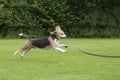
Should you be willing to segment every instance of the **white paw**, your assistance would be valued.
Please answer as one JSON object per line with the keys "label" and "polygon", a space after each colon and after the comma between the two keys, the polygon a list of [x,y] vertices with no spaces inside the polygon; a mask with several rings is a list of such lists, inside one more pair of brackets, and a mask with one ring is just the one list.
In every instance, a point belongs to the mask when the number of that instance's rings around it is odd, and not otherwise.
{"label": "white paw", "polygon": [[65,50],[61,51],[64,53],[67,51]]}
{"label": "white paw", "polygon": [[16,53],[14,53],[14,56],[16,56]]}
{"label": "white paw", "polygon": [[21,58],[25,57],[23,56],[25,55],[21,55]]}
{"label": "white paw", "polygon": [[20,52],[19,50],[15,52],[14,51],[14,56]]}

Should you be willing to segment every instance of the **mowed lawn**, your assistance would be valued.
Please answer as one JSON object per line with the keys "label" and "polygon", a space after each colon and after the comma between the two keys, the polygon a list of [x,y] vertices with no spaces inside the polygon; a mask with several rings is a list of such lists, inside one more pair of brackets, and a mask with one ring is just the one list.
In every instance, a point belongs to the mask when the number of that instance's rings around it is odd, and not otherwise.
{"label": "mowed lawn", "polygon": [[[20,54],[19,54],[15,56],[13,55],[14,51],[15,51],[21,47],[25,41],[25,39],[0,39],[0,80],[120,80],[120,58],[109,58],[97,57],[84,54],[78,51],[70,46],[66,49],[67,51],[67,53],[63,53],[53,50],[31,49],[27,54],[26,54],[24,58],[20,58]],[[62,43],[67,43],[69,42],[78,47],[86,51],[91,52],[96,54],[111,55],[119,55],[120,57],[120,39],[66,39],[59,41]]]}

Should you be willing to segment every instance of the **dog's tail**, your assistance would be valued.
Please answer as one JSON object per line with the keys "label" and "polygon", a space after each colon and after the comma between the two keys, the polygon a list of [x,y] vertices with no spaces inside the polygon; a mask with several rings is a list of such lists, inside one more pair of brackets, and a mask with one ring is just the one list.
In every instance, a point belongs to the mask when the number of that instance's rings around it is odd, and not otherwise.
{"label": "dog's tail", "polygon": [[19,36],[22,36],[28,39],[28,40],[32,40],[31,39],[29,36],[29,35],[22,33],[20,33]]}

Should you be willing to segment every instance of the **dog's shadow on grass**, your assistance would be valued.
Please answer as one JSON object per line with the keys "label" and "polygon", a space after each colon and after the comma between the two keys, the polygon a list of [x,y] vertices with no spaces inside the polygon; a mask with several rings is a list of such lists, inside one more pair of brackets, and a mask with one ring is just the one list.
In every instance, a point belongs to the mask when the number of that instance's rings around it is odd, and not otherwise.
{"label": "dog's shadow on grass", "polygon": [[41,65],[41,63],[48,64],[53,64],[61,62],[64,62],[62,61],[58,59],[58,60],[51,58],[41,58],[43,59],[39,58],[33,58],[29,57],[28,59],[28,57],[22,58],[15,57],[15,58],[8,59],[12,61],[10,62],[23,63],[27,63],[25,64],[30,63],[38,63],[36,64],[40,63]]}
{"label": "dog's shadow on grass", "polygon": [[[54,50],[53,52],[49,53],[39,56],[38,54],[34,54],[33,56],[29,55],[23,57],[23,58],[19,56],[22,54],[19,54],[15,56],[12,54],[10,54],[7,58],[8,61],[15,63],[27,63],[25,64],[30,63],[36,63],[40,64],[38,63],[42,64],[40,63],[49,64],[59,63],[60,61],[60,63],[64,61],[64,60],[61,59],[63,56],[63,59],[65,55],[63,54],[64,55],[58,54],[54,54]],[[12,53],[12,52],[11,51],[11,53]],[[30,52],[30,54],[31,54],[31,53]],[[7,55],[6,54],[6,56],[7,56]],[[37,55],[37,56],[36,57],[36,55]],[[61,55],[61,58],[60,57]]]}

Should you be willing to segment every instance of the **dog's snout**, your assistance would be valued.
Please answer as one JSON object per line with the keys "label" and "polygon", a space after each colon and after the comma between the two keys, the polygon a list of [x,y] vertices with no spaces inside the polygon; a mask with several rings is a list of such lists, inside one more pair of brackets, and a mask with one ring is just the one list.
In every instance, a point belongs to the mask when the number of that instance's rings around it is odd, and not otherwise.
{"label": "dog's snout", "polygon": [[64,35],[61,36],[61,38],[66,38],[68,36],[64,34]]}
{"label": "dog's snout", "polygon": [[64,35],[65,39],[67,36],[68,35]]}

